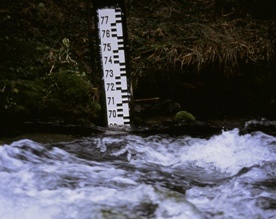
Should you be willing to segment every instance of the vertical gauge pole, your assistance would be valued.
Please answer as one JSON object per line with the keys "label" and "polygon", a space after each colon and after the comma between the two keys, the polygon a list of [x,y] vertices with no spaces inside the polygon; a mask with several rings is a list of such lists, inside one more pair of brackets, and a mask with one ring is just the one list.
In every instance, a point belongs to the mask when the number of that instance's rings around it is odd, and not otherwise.
{"label": "vertical gauge pole", "polygon": [[130,90],[128,58],[127,54],[128,50],[127,39],[125,11],[123,0],[93,0],[93,8],[95,16],[96,28],[98,35],[98,39],[97,40],[100,64],[99,68],[101,71],[102,84],[104,92],[104,107],[107,126],[120,125],[126,126],[130,125]]}

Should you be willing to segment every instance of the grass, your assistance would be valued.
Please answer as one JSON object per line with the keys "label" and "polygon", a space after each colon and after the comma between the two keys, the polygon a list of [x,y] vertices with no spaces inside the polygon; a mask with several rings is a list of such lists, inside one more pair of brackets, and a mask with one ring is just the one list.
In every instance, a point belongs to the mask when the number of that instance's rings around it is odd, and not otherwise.
{"label": "grass", "polygon": [[[176,71],[182,71],[189,67],[193,68],[198,72],[205,68],[218,68],[226,75],[237,74],[240,63],[256,63],[261,61],[269,62],[274,53],[275,40],[269,36],[268,27],[274,24],[272,20],[258,20],[246,13],[246,9],[240,5],[239,1],[224,1],[227,3],[220,3],[214,0],[180,1],[175,0],[163,1],[165,0],[153,1],[150,3],[143,1],[135,2],[131,0],[127,1],[129,10],[129,38],[132,49],[132,65],[134,70],[133,76],[139,77],[148,72],[159,71],[163,69],[168,69]],[[225,15],[226,8],[231,6]]]}

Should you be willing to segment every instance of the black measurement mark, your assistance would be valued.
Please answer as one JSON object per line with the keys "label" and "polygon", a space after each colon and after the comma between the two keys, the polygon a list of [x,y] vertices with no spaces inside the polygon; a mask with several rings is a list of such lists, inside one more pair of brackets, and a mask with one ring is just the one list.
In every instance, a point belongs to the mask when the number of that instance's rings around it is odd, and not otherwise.
{"label": "black measurement mark", "polygon": [[[122,95],[123,100],[124,99],[128,99],[129,97],[129,95]],[[122,90],[122,92],[123,92],[123,91]]]}

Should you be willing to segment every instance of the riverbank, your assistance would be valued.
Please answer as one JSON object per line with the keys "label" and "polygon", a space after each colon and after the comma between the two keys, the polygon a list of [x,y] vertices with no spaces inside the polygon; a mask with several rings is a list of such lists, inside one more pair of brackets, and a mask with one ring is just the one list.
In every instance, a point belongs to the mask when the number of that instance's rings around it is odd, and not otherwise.
{"label": "riverbank", "polygon": [[184,135],[201,138],[208,138],[214,135],[220,134],[224,131],[228,131],[238,128],[241,134],[251,133],[257,131],[261,131],[272,136],[276,136],[276,121],[268,120],[263,118],[259,119],[238,118],[218,119],[212,119],[204,121],[199,120],[192,122],[175,122],[172,117],[152,117],[142,121],[144,123],[134,124],[130,127],[113,127],[109,128],[92,125],[81,126],[75,125],[65,125],[50,123],[17,123],[1,124],[0,129],[0,142],[3,143],[11,142],[17,139],[31,139],[40,142],[44,142],[69,141],[78,138],[88,137],[97,134],[111,133],[109,135],[132,134],[146,136],[161,134],[172,136],[177,136]]}
{"label": "riverbank", "polygon": [[[136,111],[133,115],[133,121],[139,124],[147,123],[150,118],[163,117],[171,117],[179,111],[187,111],[202,121],[214,119],[222,120],[229,118],[263,118],[276,119],[276,88],[275,41],[276,37],[275,22],[275,13],[271,11],[271,1],[221,1],[217,0],[195,1],[136,1],[126,0],[126,6],[129,38],[131,67],[131,78],[134,100],[158,97],[162,105],[167,99],[174,103],[173,113],[165,106],[149,110],[142,116]],[[4,0],[0,12],[0,49],[3,54],[0,64],[0,124],[11,126],[15,124],[61,124],[65,126],[72,124],[77,127],[94,124],[99,126],[102,120],[101,116],[103,108],[100,104],[101,85],[101,75],[91,67],[91,60],[95,59],[90,52],[87,10],[93,10],[92,6],[86,9],[86,2],[78,0],[53,2],[31,0],[26,3],[18,0],[12,2]]]}

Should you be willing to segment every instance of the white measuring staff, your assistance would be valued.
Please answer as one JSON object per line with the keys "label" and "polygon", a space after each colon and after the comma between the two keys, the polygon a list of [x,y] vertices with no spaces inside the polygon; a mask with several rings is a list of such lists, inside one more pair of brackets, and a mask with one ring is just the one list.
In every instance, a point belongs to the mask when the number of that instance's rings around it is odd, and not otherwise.
{"label": "white measuring staff", "polygon": [[104,84],[105,94],[106,110],[106,114],[108,126],[119,125],[130,125],[130,109],[129,105],[130,99],[130,94],[128,88],[128,81],[127,74],[123,32],[122,17],[122,13],[120,8],[104,8],[97,10],[98,16],[98,27],[100,39],[101,57]]}

